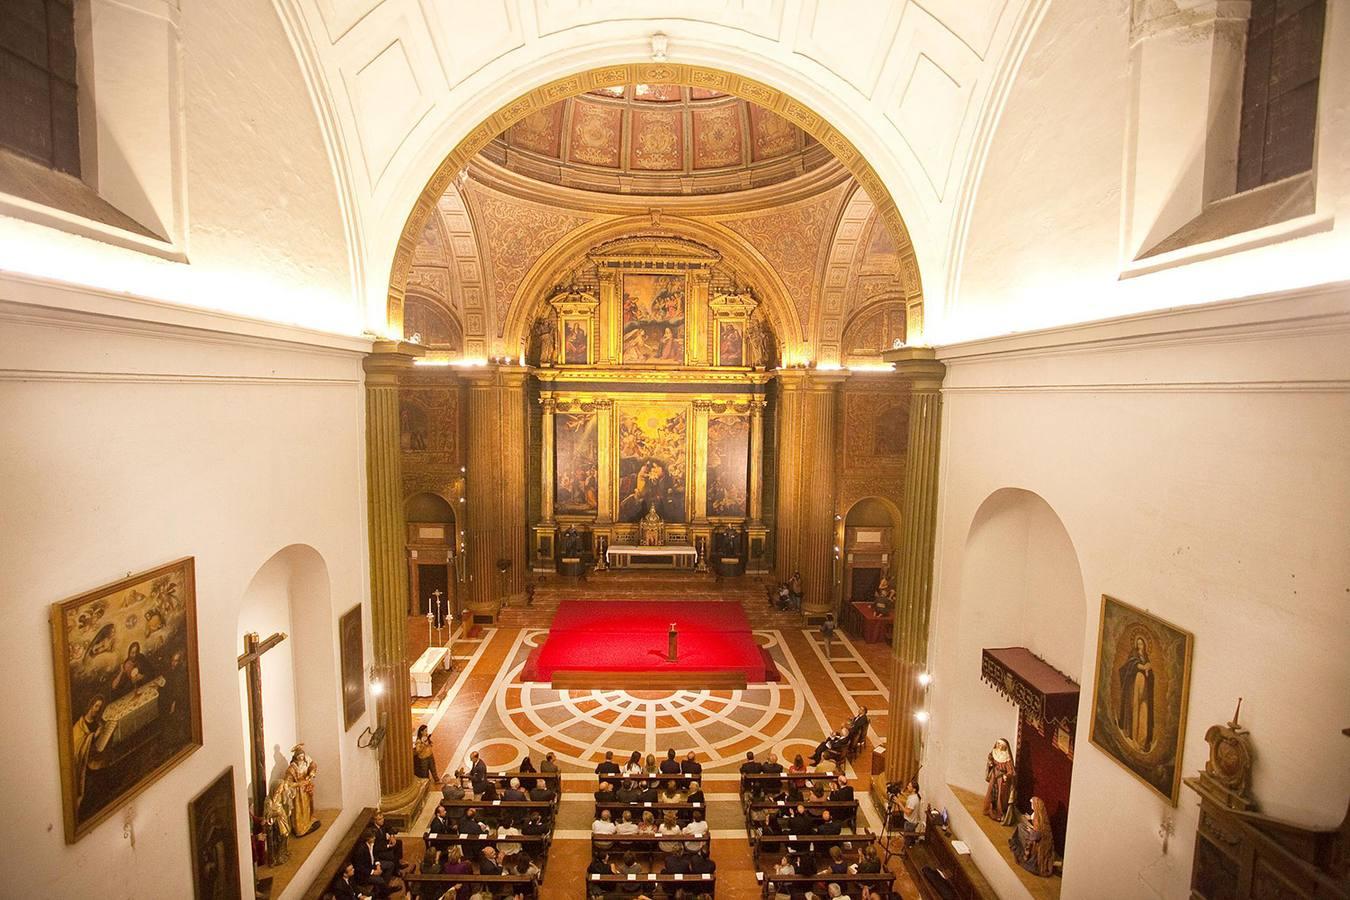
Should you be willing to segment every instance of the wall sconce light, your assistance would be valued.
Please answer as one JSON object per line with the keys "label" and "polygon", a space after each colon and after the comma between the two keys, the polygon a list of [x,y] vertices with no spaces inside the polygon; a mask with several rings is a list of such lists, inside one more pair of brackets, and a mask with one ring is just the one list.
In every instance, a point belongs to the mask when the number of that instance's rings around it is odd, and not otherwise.
{"label": "wall sconce light", "polygon": [[926,688],[933,683],[933,676],[927,672],[923,672],[918,675],[918,681],[920,685]]}
{"label": "wall sconce light", "polygon": [[[387,730],[384,713],[380,712],[378,727],[372,730],[368,725],[357,740],[357,746],[362,749],[378,749],[386,736]],[[378,699],[385,693],[386,685],[384,681],[372,668],[368,677],[368,681],[371,694]]]}
{"label": "wall sconce light", "polygon": [[913,714],[915,721],[922,725],[926,725],[930,719],[929,711],[920,709]]}

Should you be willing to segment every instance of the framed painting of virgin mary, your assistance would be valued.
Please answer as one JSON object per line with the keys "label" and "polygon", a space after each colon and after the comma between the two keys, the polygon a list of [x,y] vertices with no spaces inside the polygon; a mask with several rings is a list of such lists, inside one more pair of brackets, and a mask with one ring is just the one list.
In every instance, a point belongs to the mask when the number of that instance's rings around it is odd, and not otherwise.
{"label": "framed painting of virgin mary", "polygon": [[1176,806],[1181,777],[1193,634],[1142,610],[1103,594],[1090,735],[1091,742],[1148,787]]}

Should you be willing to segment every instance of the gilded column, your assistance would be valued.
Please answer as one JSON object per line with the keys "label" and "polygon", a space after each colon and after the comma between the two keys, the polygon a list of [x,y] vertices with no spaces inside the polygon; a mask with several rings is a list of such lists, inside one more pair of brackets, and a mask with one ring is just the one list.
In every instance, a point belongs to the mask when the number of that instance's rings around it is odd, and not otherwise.
{"label": "gilded column", "polygon": [[499,460],[503,473],[500,484],[499,540],[502,551],[499,559],[510,560],[510,566],[502,580],[503,601],[523,597],[528,567],[528,529],[526,502],[526,447],[527,435],[526,382],[529,376],[528,368],[507,366],[498,369],[500,426],[498,430],[501,452]]}
{"label": "gilded column", "polygon": [[838,459],[836,451],[836,411],[839,386],[847,376],[838,371],[822,372],[812,370],[806,381],[803,402],[804,419],[802,433],[798,530],[801,535],[798,554],[804,589],[803,614],[809,619],[823,618],[834,606],[834,555],[835,535],[834,506]]}
{"label": "gilded column", "polygon": [[706,400],[696,400],[692,402],[693,410],[693,490],[691,518],[693,522],[706,524],[707,490],[707,479],[706,475],[707,455],[708,425],[711,402]]}
{"label": "gilded column", "polygon": [[379,722],[387,728],[386,741],[379,756],[381,809],[413,818],[425,795],[427,779],[414,779],[412,770],[410,682],[406,651],[406,608],[408,588],[406,553],[407,532],[403,509],[398,378],[423,351],[418,345],[397,341],[377,341],[364,361],[366,392],[366,446],[372,640],[374,650],[373,673],[386,687],[375,701]]}
{"label": "gilded column", "polygon": [[618,270],[601,266],[598,271],[600,290],[598,309],[601,323],[601,339],[600,352],[593,356],[600,364],[617,365],[621,362],[622,339],[620,313],[622,305],[619,293],[619,274]]}
{"label": "gilded column", "polygon": [[751,526],[758,526],[762,524],[763,456],[763,419],[766,402],[762,397],[757,396],[751,399],[749,454],[749,495],[748,512]]}
{"label": "gilded column", "polygon": [[[522,593],[527,565],[525,502],[525,410],[524,387],[528,369],[510,366],[488,366],[465,375],[469,382],[467,499],[468,503],[467,553],[470,584],[465,606],[471,614],[494,615],[503,600]],[[510,562],[504,573],[499,567],[499,562]]]}
{"label": "gilded column", "polygon": [[554,525],[554,503],[555,499],[554,470],[554,443],[555,437],[554,418],[556,402],[552,394],[544,394],[540,399],[542,413],[541,430],[541,500],[540,504],[541,525]]}
{"label": "gilded column", "polygon": [[798,548],[800,533],[798,526],[801,488],[799,475],[802,443],[803,405],[805,370],[787,369],[776,373],[780,388],[777,421],[776,461],[777,471],[777,507],[775,519],[774,574],[777,580],[786,582],[799,565]]}
{"label": "gilded column", "polygon": [[900,542],[898,550],[898,583],[896,617],[893,633],[894,666],[890,694],[888,724],[887,781],[906,780],[916,774],[921,761],[921,728],[913,714],[924,707],[924,689],[918,677],[926,671],[934,557],[940,446],[941,386],[946,367],[936,360],[931,348],[910,348],[884,352],[883,358],[895,364],[897,375],[909,383],[911,392]]}
{"label": "gilded column", "polygon": [[593,402],[596,413],[597,443],[598,494],[597,525],[611,525],[615,518],[614,484],[613,476],[617,469],[617,463],[614,457],[614,430],[613,401],[609,399],[600,399]]}

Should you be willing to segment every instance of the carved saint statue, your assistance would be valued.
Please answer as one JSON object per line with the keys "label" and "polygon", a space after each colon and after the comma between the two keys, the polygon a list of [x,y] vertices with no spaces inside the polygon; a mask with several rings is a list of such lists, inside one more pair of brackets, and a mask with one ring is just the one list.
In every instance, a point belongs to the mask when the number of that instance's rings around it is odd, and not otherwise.
{"label": "carved saint statue", "polygon": [[273,867],[281,865],[289,858],[288,841],[292,828],[293,804],[289,781],[283,780],[278,783],[266,802],[264,817],[267,865]]}
{"label": "carved saint statue", "polygon": [[317,764],[306,754],[303,742],[292,747],[292,758],[285,774],[285,783],[291,795],[292,832],[295,836],[302,837],[317,829],[321,823],[314,818],[314,781],[317,775]]}
{"label": "carved saint statue", "polygon": [[1009,743],[1006,739],[1000,739],[995,742],[987,758],[986,767],[986,779],[988,783],[983,810],[985,815],[1004,824],[1012,824],[1014,816],[1013,805],[1015,786],[1015,769]]}
{"label": "carved saint statue", "polygon": [[771,336],[762,319],[754,316],[750,321],[747,329],[745,349],[746,364],[753,367],[764,368],[770,364],[770,352]]}
{"label": "carved saint statue", "polygon": [[1055,854],[1054,839],[1046,806],[1041,797],[1033,796],[1031,800],[1032,814],[1020,817],[1009,842],[1014,857],[1023,868],[1039,876],[1053,875]]}
{"label": "carved saint statue", "polygon": [[538,356],[534,364],[545,366],[551,365],[556,361],[557,351],[557,336],[552,314],[544,314],[537,318],[532,329]]}

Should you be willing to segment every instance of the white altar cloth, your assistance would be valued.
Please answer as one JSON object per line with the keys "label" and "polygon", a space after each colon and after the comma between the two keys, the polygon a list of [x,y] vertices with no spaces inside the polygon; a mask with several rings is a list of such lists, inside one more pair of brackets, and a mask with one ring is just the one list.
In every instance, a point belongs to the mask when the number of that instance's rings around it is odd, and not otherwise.
{"label": "white altar cloth", "polygon": [[427,648],[410,668],[410,678],[412,683],[413,695],[417,697],[428,697],[432,695],[432,675],[435,670],[442,662],[447,651],[447,647],[439,646],[433,646]]}
{"label": "white altar cloth", "polygon": [[606,551],[607,563],[613,567],[692,567],[696,564],[697,552],[694,547],[686,545],[668,545],[646,546],[610,544]]}

